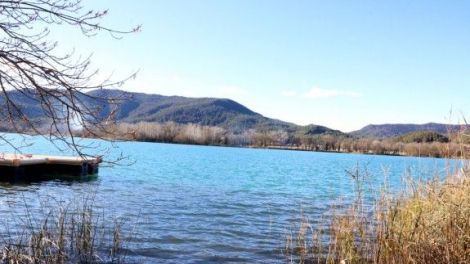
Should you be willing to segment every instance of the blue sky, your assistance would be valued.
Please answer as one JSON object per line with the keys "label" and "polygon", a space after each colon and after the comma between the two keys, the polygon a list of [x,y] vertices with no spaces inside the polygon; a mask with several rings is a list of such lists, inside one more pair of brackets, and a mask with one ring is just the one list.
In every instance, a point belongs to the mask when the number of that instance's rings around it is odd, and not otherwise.
{"label": "blue sky", "polygon": [[55,28],[51,37],[58,39],[60,48],[66,50],[75,49],[77,53],[86,55],[92,52],[94,65],[100,68],[103,75],[112,73],[116,79],[139,70],[138,78],[124,85],[125,90],[170,95],[225,97],[231,98],[266,116],[302,124],[319,124],[346,131],[358,129],[370,123],[414,123],[459,121],[461,117],[470,114],[470,1],[275,1],[271,0],[213,1],[102,0],[98,1],[85,0],[86,8],[109,8],[110,13],[102,23],[119,28],[129,28],[142,23],[142,32],[116,40],[104,34],[91,38],[84,37],[67,27]]}

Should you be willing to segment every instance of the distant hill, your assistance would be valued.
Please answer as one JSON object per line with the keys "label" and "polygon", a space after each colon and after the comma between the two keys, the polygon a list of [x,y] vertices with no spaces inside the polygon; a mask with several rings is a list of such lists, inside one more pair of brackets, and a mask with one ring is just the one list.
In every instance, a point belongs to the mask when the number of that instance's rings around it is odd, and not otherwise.
{"label": "distant hill", "polygon": [[396,137],[395,140],[399,142],[406,143],[429,143],[436,142],[445,143],[449,141],[449,138],[441,134],[435,132],[429,131],[415,131],[413,132],[407,133],[403,135]]}
{"label": "distant hill", "polygon": [[422,131],[428,131],[437,133],[445,135],[450,132],[453,133],[457,132],[465,128],[465,126],[457,125],[453,125],[434,123],[429,123],[425,124],[391,124],[373,125],[369,125],[359,130],[349,133],[356,137],[363,137],[384,138],[395,137],[403,135],[408,133]]}
{"label": "distant hill", "polygon": [[[8,92],[8,96],[11,101],[15,103],[15,105],[21,112],[27,116],[32,119],[37,119],[42,117],[42,109],[40,104],[35,95],[34,90],[28,89],[23,89],[21,92],[16,90]],[[9,109],[6,105],[6,99],[3,93],[0,97],[0,105],[1,109],[0,112],[0,116],[6,117],[9,112],[12,116],[16,116],[20,113],[13,107],[11,105]]]}
{"label": "distant hill", "polygon": [[[129,92],[113,89],[99,89],[87,93],[82,100],[89,106],[98,106],[102,111],[97,115],[104,120],[117,105],[117,110],[114,114],[114,118],[118,122],[134,123],[141,122],[173,122],[181,124],[195,124],[221,127],[233,133],[239,133],[251,129],[259,131],[285,131],[290,135],[305,136],[328,135],[345,137],[349,136],[375,138],[386,138],[397,137],[409,133],[421,131],[427,131],[447,135],[448,131],[455,132],[462,130],[463,126],[433,123],[421,124],[393,124],[369,125],[359,130],[348,134],[320,125],[313,125],[302,126],[279,120],[266,117],[231,99],[217,98],[193,98],[177,96],[165,96],[161,95]],[[22,110],[29,117],[36,123],[44,122],[46,116],[34,94],[34,90],[25,89],[21,91],[9,91],[8,95]],[[5,112],[4,97],[0,95],[0,106]],[[121,98],[113,102],[109,98]]]}
{"label": "distant hill", "polygon": [[[147,122],[167,122],[171,121],[176,123],[185,124],[190,123],[211,126],[218,126],[236,132],[241,132],[250,129],[281,130],[292,132],[297,129],[297,125],[290,123],[265,117],[230,99],[210,98],[192,98],[177,96],[166,96],[150,94],[125,92],[118,90],[96,90],[89,93],[91,95],[100,98],[110,98],[123,97],[124,99],[120,102],[115,117],[116,121],[122,122],[133,123],[144,121]],[[100,105],[103,109],[101,114],[103,118],[108,115],[113,107],[107,100],[96,100],[89,103]]]}
{"label": "distant hill", "polygon": [[[104,119],[117,107],[113,118],[118,122],[134,123],[141,122],[173,122],[181,124],[195,124],[222,127],[234,133],[239,133],[251,129],[259,131],[284,131],[290,134],[321,135],[346,135],[340,131],[317,125],[301,126],[291,123],[266,117],[230,99],[218,98],[193,98],[177,96],[166,96],[151,94],[127,92],[113,89],[101,89],[88,92],[82,99],[87,106],[99,108],[98,117]],[[27,96],[18,91],[9,91],[9,97],[15,100],[32,120],[40,120],[45,116],[38,100],[34,100],[34,90],[25,90]],[[0,107],[2,102],[0,95]]]}

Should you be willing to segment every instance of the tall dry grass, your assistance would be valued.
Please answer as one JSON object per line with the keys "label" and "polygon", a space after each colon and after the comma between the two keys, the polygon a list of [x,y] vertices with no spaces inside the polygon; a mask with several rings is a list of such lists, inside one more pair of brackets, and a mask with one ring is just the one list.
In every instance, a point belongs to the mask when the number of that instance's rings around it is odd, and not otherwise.
{"label": "tall dry grass", "polygon": [[408,180],[399,195],[391,195],[385,187],[379,198],[371,205],[364,196],[364,171],[356,170],[351,176],[354,181],[356,196],[347,210],[335,212],[329,222],[328,228],[322,229],[312,226],[306,218],[299,226],[298,231],[287,236],[285,252],[288,262],[293,263],[400,263],[470,263],[470,174],[468,170],[460,169],[457,173],[453,173],[444,179],[436,178],[432,180],[419,182]]}
{"label": "tall dry grass", "polygon": [[125,259],[121,228],[122,222],[105,218],[104,214],[95,208],[94,198],[90,195],[78,201],[66,205],[48,204],[41,208],[40,213],[30,208],[26,202],[20,210],[20,214],[11,225],[15,226],[14,230],[7,229],[2,231],[2,238],[0,242],[0,262],[10,264],[19,263],[124,263]]}

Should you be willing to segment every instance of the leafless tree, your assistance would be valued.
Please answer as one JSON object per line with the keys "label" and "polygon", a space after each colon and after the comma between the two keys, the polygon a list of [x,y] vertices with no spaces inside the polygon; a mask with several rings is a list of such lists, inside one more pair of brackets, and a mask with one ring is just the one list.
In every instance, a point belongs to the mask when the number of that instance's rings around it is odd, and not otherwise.
{"label": "leafless tree", "polygon": [[[122,98],[93,98],[87,92],[93,89],[100,89],[108,87],[118,87],[134,75],[118,81],[113,81],[108,78],[98,80],[98,71],[91,68],[90,57],[79,57],[72,52],[64,54],[57,51],[57,42],[50,39],[50,33],[56,25],[68,26],[82,32],[84,36],[90,37],[100,33],[107,33],[113,38],[119,39],[125,34],[139,31],[140,27],[132,28],[128,30],[118,30],[100,24],[102,18],[107,15],[108,11],[85,10],[80,0],[0,0],[0,120],[2,128],[18,132],[30,132],[42,135],[59,147],[65,146],[72,149],[80,155],[87,155],[85,149],[89,146],[79,143],[73,135],[74,128],[78,126],[95,136],[106,134],[105,122],[98,116],[100,108],[87,102],[95,100],[103,100],[116,102]],[[38,109],[26,109],[23,104],[24,100],[30,100],[36,103]],[[11,143],[5,136],[0,139],[18,151],[18,145]],[[109,111],[109,120],[113,117],[114,111]],[[40,115],[42,119],[31,117]]]}

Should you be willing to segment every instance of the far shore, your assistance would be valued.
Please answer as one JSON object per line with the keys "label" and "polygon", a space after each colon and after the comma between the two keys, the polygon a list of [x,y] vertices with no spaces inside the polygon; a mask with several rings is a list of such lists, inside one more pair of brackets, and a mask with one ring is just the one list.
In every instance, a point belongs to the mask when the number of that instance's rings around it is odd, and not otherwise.
{"label": "far shore", "polygon": [[[225,136],[214,136],[199,138],[187,134],[182,137],[178,135],[165,138],[156,136],[142,135],[140,131],[130,133],[126,131],[119,130],[119,133],[95,136],[79,131],[74,132],[74,137],[100,139],[114,141],[140,142],[193,145],[200,146],[210,146],[278,150],[283,150],[330,153],[356,154],[393,156],[424,157],[461,159],[469,159],[470,145],[466,144],[450,142],[409,143],[395,142],[390,139],[360,138],[345,138],[328,135],[323,135],[314,137],[310,137],[304,140],[299,140],[297,144],[275,144],[277,139],[266,139],[252,138],[235,141],[231,140]],[[39,134],[30,132],[24,132],[20,133],[9,131],[5,131],[2,133],[13,133],[33,136]]]}
{"label": "far shore", "polygon": [[[271,145],[264,146],[250,145],[239,145],[217,144],[204,144],[192,142],[179,142],[163,141],[147,140],[143,140],[124,138],[102,138],[105,140],[110,140],[128,142],[141,142],[150,143],[169,144],[180,145],[203,146],[218,147],[241,148],[252,149],[275,150],[300,151],[307,152],[329,153],[346,154],[371,155],[387,156],[406,157],[415,157],[436,158],[467,159],[470,157],[465,157],[458,155],[438,155],[435,153],[431,155],[423,155],[416,152],[410,154],[406,152],[383,151],[377,152],[372,151],[374,150],[362,151],[349,151],[346,149],[339,149],[341,150],[334,149],[326,150],[318,148],[319,149],[311,148],[307,148],[299,146],[293,146]],[[416,148],[416,145],[426,146],[439,145],[440,149],[444,144],[450,144],[448,143],[412,143]],[[91,138],[90,136],[85,138]]]}

